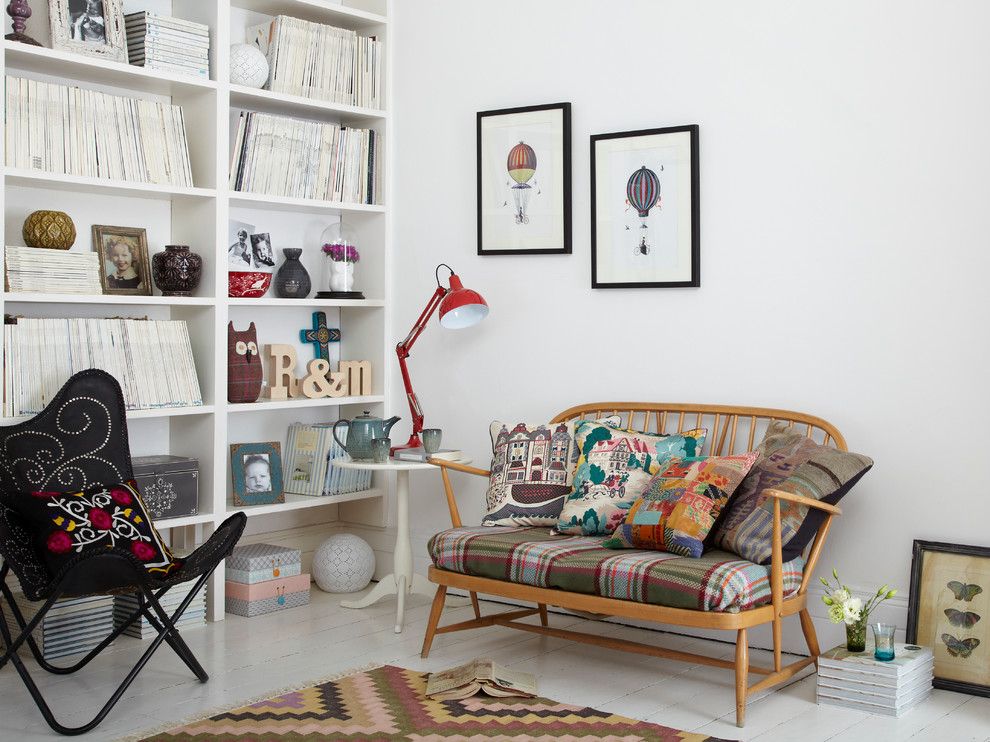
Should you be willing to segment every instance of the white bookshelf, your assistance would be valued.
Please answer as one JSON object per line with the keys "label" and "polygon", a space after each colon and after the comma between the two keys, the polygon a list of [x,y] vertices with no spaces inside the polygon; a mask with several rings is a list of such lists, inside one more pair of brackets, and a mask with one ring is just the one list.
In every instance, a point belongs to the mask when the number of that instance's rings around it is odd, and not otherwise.
{"label": "white bookshelf", "polygon": [[[3,206],[4,245],[23,245],[20,228],[28,212],[44,208],[66,211],[75,221],[78,237],[72,250],[91,251],[91,224],[145,227],[151,254],[170,244],[187,244],[204,258],[203,278],[193,297],[131,296],[102,296],[1,292],[3,313],[29,317],[143,317],[187,321],[204,402],[203,406],[128,411],[132,455],[163,453],[195,456],[200,462],[199,514],[155,522],[177,544],[191,548],[206,538],[231,512],[246,511],[251,533],[345,519],[380,526],[383,509],[368,499],[384,497],[387,481],[375,479],[370,490],[325,499],[286,495],[286,503],[237,509],[232,502],[229,468],[230,444],[272,440],[284,443],[288,424],[349,418],[367,409],[383,415],[394,339],[389,336],[390,282],[391,117],[389,112],[392,45],[389,30],[390,0],[124,0],[124,12],[148,10],[204,23],[211,28],[211,80],[200,79],[3,40],[2,73],[59,82],[135,97],[170,101],[184,108],[195,186],[186,188],[71,176],[3,166],[0,199]],[[374,128],[383,135],[384,148],[380,156],[381,205],[348,204],[235,192],[228,188],[231,137],[238,113],[244,109]],[[385,109],[377,111],[229,84],[229,44],[244,41],[244,29],[280,13],[357,30],[385,41]],[[261,343],[294,343],[302,371],[313,350],[299,341],[299,330],[310,325],[313,311],[325,311],[330,326],[342,328],[342,341],[331,346],[331,360],[371,360],[373,369],[373,394],[335,399],[264,401],[253,404],[229,404],[226,400],[227,322],[242,330],[254,321]],[[228,299],[226,257],[229,220],[245,222],[270,235],[279,258],[284,247],[303,247],[302,259],[313,280],[313,294],[322,287],[323,265],[318,241],[323,228],[343,218],[360,236],[356,286],[367,300],[279,299],[272,290],[263,299]],[[45,3],[33,3],[27,32],[46,45],[49,40]],[[209,586],[208,604],[212,621],[224,618],[222,567]],[[0,424],[15,423],[26,418],[6,418]]]}

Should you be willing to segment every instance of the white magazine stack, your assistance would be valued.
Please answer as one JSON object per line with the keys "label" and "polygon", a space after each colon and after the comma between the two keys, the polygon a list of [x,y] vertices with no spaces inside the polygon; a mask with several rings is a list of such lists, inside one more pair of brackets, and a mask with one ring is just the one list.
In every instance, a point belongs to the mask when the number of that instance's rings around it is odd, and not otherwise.
{"label": "white magazine stack", "polygon": [[[102,642],[113,631],[113,596],[88,596],[57,601],[32,634],[45,660],[52,660],[71,655],[86,653]],[[15,601],[23,617],[29,621],[43,603],[29,601],[19,592],[15,592]],[[18,627],[11,611],[4,600],[3,608],[5,617],[9,626]],[[25,657],[23,647],[20,653]]]}
{"label": "white magazine stack", "polygon": [[100,267],[98,253],[91,252],[12,246],[7,246],[5,250],[6,284],[8,291],[100,295],[102,291],[99,275]]}
{"label": "white magazine stack", "polygon": [[827,651],[818,658],[817,703],[857,709],[875,714],[899,717],[929,697],[932,691],[934,667],[932,649],[915,645],[895,644],[895,660],[884,662],[874,659],[872,646],[867,645],[867,652],[851,653],[843,645]]}
{"label": "white magazine stack", "polygon": [[[206,624],[206,591],[205,587],[198,592],[175,625],[180,631]],[[114,597],[114,607],[113,611],[114,627],[118,628],[137,608],[137,594],[122,594]],[[192,580],[172,587],[159,602],[170,617],[196,581]],[[157,632],[143,615],[123,631],[125,635],[141,639],[157,637]]]}
{"label": "white magazine stack", "polygon": [[314,424],[294,423],[289,427],[286,445],[286,459],[284,489],[286,493],[326,497],[369,489],[371,485],[371,472],[351,469],[343,469],[332,465],[335,460],[347,458],[347,454],[334,439],[332,433],[333,423]]}
{"label": "white magazine stack", "polygon": [[210,43],[209,26],[182,19],[159,15],[145,11],[125,15],[128,55],[130,64],[158,70],[209,78],[209,55]]}

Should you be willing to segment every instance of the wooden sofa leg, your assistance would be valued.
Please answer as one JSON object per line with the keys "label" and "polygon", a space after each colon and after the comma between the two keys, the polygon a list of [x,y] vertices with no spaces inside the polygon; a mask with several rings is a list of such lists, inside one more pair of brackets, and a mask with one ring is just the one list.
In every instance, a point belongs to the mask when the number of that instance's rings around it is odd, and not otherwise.
{"label": "wooden sofa leg", "polygon": [[745,628],[738,629],[735,658],[736,702],[736,726],[742,728],[745,722],[749,659],[747,632]]}
{"label": "wooden sofa leg", "polygon": [[538,607],[541,624],[544,628],[549,626],[547,606],[546,604],[540,603]]}
{"label": "wooden sofa leg", "polygon": [[818,663],[818,657],[821,653],[814,624],[809,612],[807,609],[802,609],[799,614],[802,630],[811,656],[815,658],[816,668]]}
{"label": "wooden sofa leg", "polygon": [[427,659],[432,643],[444,606],[447,589],[447,585],[438,585],[433,602],[421,652],[421,658]]}
{"label": "wooden sofa leg", "polygon": [[479,600],[476,592],[469,592],[472,606],[474,614],[476,619],[481,619],[481,614]]}

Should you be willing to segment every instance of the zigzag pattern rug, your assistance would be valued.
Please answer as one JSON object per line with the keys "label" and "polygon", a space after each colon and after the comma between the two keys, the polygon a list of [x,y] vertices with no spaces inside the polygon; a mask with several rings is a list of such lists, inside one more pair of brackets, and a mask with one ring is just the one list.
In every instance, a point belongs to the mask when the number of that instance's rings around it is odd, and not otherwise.
{"label": "zigzag pattern rug", "polygon": [[284,694],[145,738],[144,742],[202,741],[219,742],[249,742],[355,740],[374,742],[397,740],[435,741],[444,740],[556,740],[620,742],[719,742],[715,738],[689,733],[588,708],[569,705],[542,698],[528,699],[496,699],[481,695],[458,701],[433,701],[425,697],[426,674],[387,665],[307,688]]}

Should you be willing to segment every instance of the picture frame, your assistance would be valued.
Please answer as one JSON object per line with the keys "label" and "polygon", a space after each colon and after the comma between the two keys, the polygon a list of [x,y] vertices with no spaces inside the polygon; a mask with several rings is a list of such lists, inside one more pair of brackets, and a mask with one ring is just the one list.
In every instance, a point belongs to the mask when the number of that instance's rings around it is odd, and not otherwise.
{"label": "picture frame", "polygon": [[93,225],[92,230],[93,245],[98,254],[100,262],[100,279],[104,295],[152,295],[152,286],[150,272],[150,260],[146,233],[146,229],[105,225]]}
{"label": "picture frame", "polygon": [[477,112],[477,209],[478,255],[535,255],[570,254],[572,250],[571,199],[571,138],[570,103],[566,102]]}
{"label": "picture frame", "polygon": [[53,49],[60,50],[127,63],[126,34],[122,0],[49,0],[49,10],[52,44]]}
{"label": "picture frame", "polygon": [[593,135],[590,140],[591,160],[591,286],[596,289],[700,287],[699,125],[677,126]]}
{"label": "picture frame", "polygon": [[284,503],[283,476],[280,442],[265,442],[230,444],[230,451],[233,503],[238,506]]}
{"label": "picture frame", "polygon": [[908,643],[932,646],[934,658],[934,687],[981,696],[990,697],[990,546],[977,546],[915,540],[913,544],[910,591],[906,637]]}

